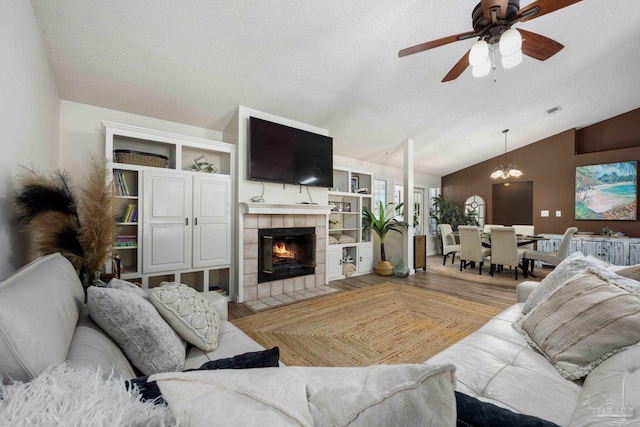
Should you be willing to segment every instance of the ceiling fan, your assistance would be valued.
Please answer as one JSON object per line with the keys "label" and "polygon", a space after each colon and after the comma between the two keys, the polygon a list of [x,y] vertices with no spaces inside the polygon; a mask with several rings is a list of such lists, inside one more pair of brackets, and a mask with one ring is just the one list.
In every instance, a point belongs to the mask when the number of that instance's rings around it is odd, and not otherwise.
{"label": "ceiling fan", "polygon": [[[444,78],[442,82],[454,80],[461,75],[469,65],[475,61],[474,70],[474,76],[477,64],[479,70],[485,66],[486,74],[490,65],[487,47],[494,50],[504,33],[509,34],[502,40],[514,36],[519,39],[514,42],[522,44],[518,46],[518,51],[530,57],[543,61],[551,57],[561,50],[564,46],[556,41],[541,35],[520,29],[510,29],[513,24],[530,20],[558,10],[582,0],[538,0],[520,9],[520,0],[482,0],[472,11],[473,31],[463,33],[438,39],[400,50],[398,56],[403,57],[462,40],[478,37],[478,41],[454,66]],[[508,68],[504,61],[505,56],[503,52],[503,65]]]}

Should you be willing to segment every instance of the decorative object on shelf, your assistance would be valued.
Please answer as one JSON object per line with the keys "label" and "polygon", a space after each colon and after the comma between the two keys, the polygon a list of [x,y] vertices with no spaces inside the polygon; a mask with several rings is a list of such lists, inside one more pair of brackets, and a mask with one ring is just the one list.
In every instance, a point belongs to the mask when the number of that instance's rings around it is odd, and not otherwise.
{"label": "decorative object on shelf", "polygon": [[351,177],[351,191],[352,193],[356,193],[358,192],[359,184],[359,177],[355,176],[353,177]]}
{"label": "decorative object on shelf", "polygon": [[505,142],[504,163],[495,169],[493,173],[489,176],[494,179],[501,178],[506,180],[511,177],[519,177],[523,175],[522,171],[519,170],[515,165],[507,163],[507,134],[510,129],[506,129],[502,131],[505,136]]}
{"label": "decorative object on shelf", "polygon": [[410,270],[408,266],[404,263],[403,259],[401,258],[394,268],[393,270],[393,274],[398,277],[402,278],[406,278],[410,274]]}
{"label": "decorative object on shelf", "polygon": [[214,164],[209,162],[206,157],[207,156],[202,155],[193,160],[195,161],[189,165],[189,169],[193,171],[200,172],[213,173],[217,173],[218,171]]}
{"label": "decorative object on shelf", "polygon": [[402,234],[402,229],[407,230],[409,226],[407,222],[396,219],[400,206],[389,203],[385,207],[381,201],[379,203],[377,215],[367,206],[363,207],[363,218],[364,228],[373,230],[379,237],[381,244],[381,259],[378,263],[375,270],[377,274],[382,275],[389,276],[393,274],[393,266],[386,258],[384,243],[387,234],[392,231]]}
{"label": "decorative object on shelf", "polygon": [[608,237],[613,235],[613,231],[609,228],[607,227],[603,227],[601,230],[601,234]]}
{"label": "decorative object on shelf", "polygon": [[112,188],[112,183],[106,178],[112,174],[107,171],[106,163],[91,157],[89,172],[82,188],[78,192],[73,192],[70,178],[65,171],[55,171],[48,175],[41,174],[35,170],[27,169],[18,176],[18,189],[14,198],[17,215],[17,220],[23,230],[30,234],[34,252],[38,256],[59,252],[72,263],[86,286],[98,283],[100,270],[109,257],[116,228]]}
{"label": "decorative object on shelf", "polygon": [[117,163],[131,164],[134,165],[155,167],[164,168],[168,167],[168,157],[162,155],[129,150],[114,150],[114,157]]}

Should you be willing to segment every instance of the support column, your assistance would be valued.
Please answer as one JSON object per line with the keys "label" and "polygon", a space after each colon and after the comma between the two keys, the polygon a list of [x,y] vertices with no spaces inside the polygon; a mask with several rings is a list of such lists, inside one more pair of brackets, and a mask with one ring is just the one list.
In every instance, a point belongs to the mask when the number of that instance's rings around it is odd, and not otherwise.
{"label": "support column", "polygon": [[408,139],[403,142],[404,158],[404,163],[403,167],[404,175],[403,181],[404,191],[404,220],[410,225],[407,231],[403,233],[403,239],[402,252],[403,260],[410,269],[410,274],[415,274],[415,269],[413,267],[414,254],[413,239],[415,232],[413,225],[414,209],[414,140]]}

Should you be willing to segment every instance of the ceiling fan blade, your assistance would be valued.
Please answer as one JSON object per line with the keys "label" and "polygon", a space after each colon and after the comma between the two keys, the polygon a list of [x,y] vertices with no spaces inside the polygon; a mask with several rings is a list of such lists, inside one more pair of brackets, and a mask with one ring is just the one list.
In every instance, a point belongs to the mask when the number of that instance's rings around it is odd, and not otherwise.
{"label": "ceiling fan blade", "polygon": [[507,14],[507,8],[509,1],[507,0],[481,0],[484,17],[492,22],[493,21],[491,15],[491,9],[495,8],[499,8],[499,11],[497,13],[497,18],[504,19]]}
{"label": "ceiling fan blade", "polygon": [[403,49],[399,51],[398,56],[402,57],[425,51],[433,48],[441,46],[458,41],[463,40],[474,37],[474,31],[469,31],[471,32],[462,33],[455,35],[450,36],[420,44],[415,46]]}
{"label": "ceiling fan blade", "polygon": [[543,61],[551,57],[560,51],[564,46],[558,42],[544,36],[517,28],[521,34],[523,39],[522,46],[522,51],[524,55]]}
{"label": "ceiling fan blade", "polygon": [[466,69],[469,65],[469,57],[470,49],[454,66],[449,72],[443,79],[442,82],[446,82],[449,81],[454,80],[460,76]]}
{"label": "ceiling fan blade", "polygon": [[582,0],[539,0],[519,10],[517,15],[522,18],[518,19],[523,22],[529,20],[548,14],[581,1]]}

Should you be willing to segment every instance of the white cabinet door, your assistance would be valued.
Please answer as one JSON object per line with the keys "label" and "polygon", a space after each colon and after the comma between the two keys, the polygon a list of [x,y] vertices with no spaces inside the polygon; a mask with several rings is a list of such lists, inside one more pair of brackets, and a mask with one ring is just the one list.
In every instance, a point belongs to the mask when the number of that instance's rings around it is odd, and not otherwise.
{"label": "white cabinet door", "polygon": [[190,174],[182,174],[174,170],[170,171],[143,171],[143,273],[185,269],[190,267],[191,253],[191,215],[192,211],[191,198],[192,179]]}
{"label": "white cabinet door", "polygon": [[198,174],[193,177],[194,182],[193,189],[193,268],[227,265],[231,263],[231,232],[231,181],[229,176]]}
{"label": "white cabinet door", "polygon": [[338,246],[339,247],[329,247],[326,253],[326,261],[327,281],[338,279],[343,277],[342,268],[342,260],[343,254],[342,248]]}
{"label": "white cabinet door", "polygon": [[373,263],[373,244],[360,244],[358,248],[358,274],[364,274],[372,272],[374,268]]}

